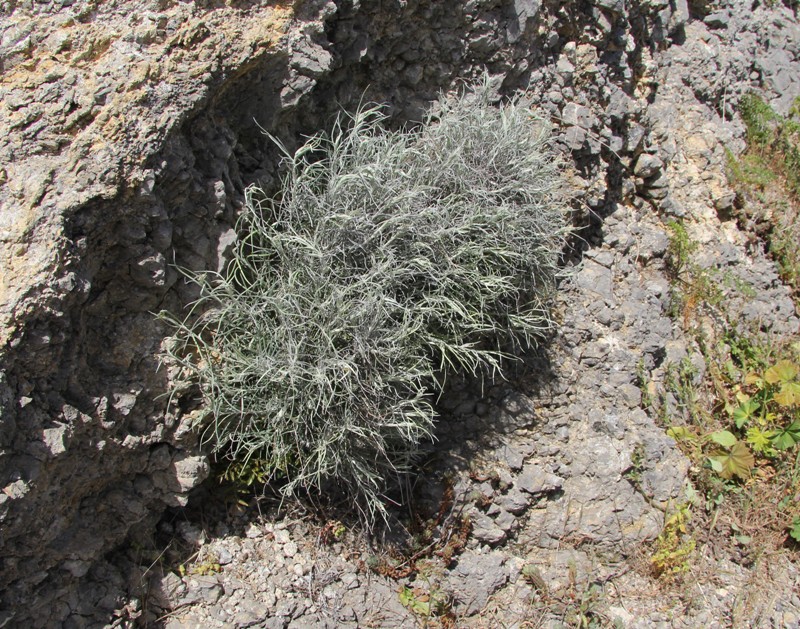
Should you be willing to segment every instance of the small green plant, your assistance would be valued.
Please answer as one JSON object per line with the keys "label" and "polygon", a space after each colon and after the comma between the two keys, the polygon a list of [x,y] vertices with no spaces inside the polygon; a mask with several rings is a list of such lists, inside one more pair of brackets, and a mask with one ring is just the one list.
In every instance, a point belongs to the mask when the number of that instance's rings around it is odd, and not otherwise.
{"label": "small green plant", "polygon": [[228,462],[227,466],[214,473],[222,487],[224,500],[237,508],[246,508],[253,497],[258,486],[263,487],[269,478],[275,475],[275,470],[271,469],[269,463],[260,458],[252,458],[248,460]]}
{"label": "small green plant", "polygon": [[691,256],[698,249],[698,244],[689,235],[685,225],[682,221],[671,220],[666,224],[669,231],[668,260],[669,268],[674,278],[680,278],[692,265]]}
{"label": "small green plant", "polygon": [[[730,424],[704,435],[698,435],[685,425],[671,426],[666,433],[683,446],[684,451],[696,458],[702,453],[712,470],[724,479],[748,480],[757,464],[754,454],[767,459],[775,458],[779,452],[793,448],[800,440],[800,416],[797,411],[800,400],[800,384],[798,380],[798,368],[792,361],[782,360],[763,370],[747,372],[742,385],[735,385],[734,404],[726,403],[725,408]],[[729,376],[735,378],[740,373],[731,362]],[[672,383],[672,388],[680,395],[681,388]],[[690,425],[699,423],[689,415]]]}
{"label": "small green plant", "polygon": [[726,150],[726,159],[729,176],[732,180],[756,189],[761,190],[776,181],[777,176],[770,167],[770,166],[760,154],[747,154],[738,160],[730,150]]}
{"label": "small green plant", "polygon": [[745,377],[745,388],[737,393],[738,406],[732,409],[731,414],[737,429],[746,431],[747,440],[755,450],[765,456],[774,456],[776,450],[787,450],[794,447],[800,440],[800,414],[797,409],[800,404],[800,381],[798,381],[799,367],[792,361],[783,359],[761,372],[751,371]]}
{"label": "small green plant", "polygon": [[780,120],[779,116],[757,95],[751,92],[742,97],[739,104],[739,112],[746,127],[746,136],[749,144],[763,147],[772,141],[776,129]]}
{"label": "small green plant", "polygon": [[187,320],[170,319],[177,329],[168,357],[184,367],[200,385],[210,419],[202,437],[219,456],[244,465],[257,459],[259,478],[284,477],[283,492],[338,490],[350,495],[368,523],[386,512],[382,497],[388,485],[411,469],[420,441],[431,439],[435,417],[433,401],[448,376],[458,372],[495,373],[516,350],[536,343],[553,325],[548,308],[559,273],[558,259],[568,231],[566,197],[558,159],[550,146],[550,128],[517,101],[496,108],[485,85],[457,99],[443,99],[418,132],[384,130],[381,108],[361,108],[348,122],[340,118],[329,135],[316,135],[293,154],[285,153],[286,171],[280,195],[271,198],[251,187],[238,228],[239,238],[226,272],[192,274],[202,293]]}
{"label": "small green plant", "polygon": [[730,431],[724,430],[714,431],[709,436],[710,441],[717,446],[708,456],[708,460],[712,469],[723,479],[730,479],[735,476],[742,480],[747,480],[755,464],[755,459],[745,443],[739,440]]}
{"label": "small green plant", "polygon": [[636,383],[640,390],[642,397],[642,407],[648,409],[652,407],[655,401],[654,393],[653,389],[654,385],[651,380],[645,364],[644,359],[640,359],[637,363],[636,370]]}
{"label": "small green plant", "polygon": [[789,535],[795,542],[800,543],[800,517],[794,517],[792,521],[788,531]]}
{"label": "small green plant", "polygon": [[672,295],[670,314],[675,318],[683,318],[684,327],[688,327],[697,308],[716,309],[723,301],[725,296],[720,286],[735,283],[734,279],[727,275],[721,275],[717,269],[702,267],[693,261],[692,257],[699,244],[691,238],[684,224],[679,221],[668,221],[667,226],[670,233],[667,255],[668,270],[672,278]]}
{"label": "small green plant", "polygon": [[257,484],[264,484],[274,470],[270,469],[269,464],[262,459],[257,458],[253,458],[246,461],[234,462],[225,469],[221,476],[222,480],[246,487],[250,487]]}
{"label": "small green plant", "polygon": [[189,575],[208,576],[221,572],[222,568],[216,555],[210,552],[206,557],[199,561],[193,563],[185,562],[178,565],[178,574],[182,577]]}
{"label": "small green plant", "polygon": [[688,523],[691,519],[690,504],[685,503],[680,505],[666,518],[662,532],[656,540],[654,553],[651,557],[651,565],[656,576],[667,578],[675,577],[689,570],[689,559],[695,548],[696,543],[688,534]]}
{"label": "small green plant", "polygon": [[343,523],[338,520],[328,520],[322,528],[319,535],[319,539],[323,544],[330,545],[343,539],[347,531],[347,527]]}
{"label": "small green plant", "polygon": [[523,579],[539,593],[545,597],[549,595],[549,588],[540,571],[534,564],[526,564],[522,567],[521,574]]}
{"label": "small green plant", "polygon": [[427,619],[449,615],[452,604],[450,596],[442,590],[437,587],[426,584],[426,587],[414,586],[415,587],[403,586],[401,587],[398,594],[401,604],[415,614]]}
{"label": "small green plant", "polygon": [[573,605],[568,608],[565,618],[571,627],[575,627],[581,629],[598,629],[604,626],[608,626],[607,618],[600,612],[600,607],[604,597],[603,588],[599,585],[594,583],[578,594]]}
{"label": "small green plant", "polygon": [[740,100],[739,111],[746,128],[747,145],[751,150],[749,155],[759,154],[767,160],[771,170],[775,175],[784,177],[791,191],[796,194],[800,191],[800,97],[796,98],[787,118],[778,114],[756,94],[748,93]]}
{"label": "small green plant", "polygon": [[645,448],[641,443],[637,443],[635,446],[631,455],[631,463],[629,468],[624,473],[624,477],[635,487],[639,490],[641,483],[641,477],[644,469],[645,453]]}
{"label": "small green plant", "polygon": [[800,96],[796,99],[786,118],[778,114],[756,94],[750,93],[741,98],[739,111],[746,128],[747,150],[737,159],[732,153],[728,153],[728,178],[740,197],[748,202],[738,218],[745,219],[744,225],[752,226],[766,242],[770,253],[777,264],[782,277],[794,290],[796,295],[800,292],[800,182]]}

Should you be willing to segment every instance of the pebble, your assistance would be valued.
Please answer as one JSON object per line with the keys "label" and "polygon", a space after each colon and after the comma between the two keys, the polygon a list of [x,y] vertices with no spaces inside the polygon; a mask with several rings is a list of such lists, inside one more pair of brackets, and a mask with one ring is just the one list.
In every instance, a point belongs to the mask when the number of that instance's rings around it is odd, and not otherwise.
{"label": "pebble", "polygon": [[288,541],[283,547],[283,551],[284,555],[288,558],[292,558],[297,554],[298,550],[297,544],[292,541]]}

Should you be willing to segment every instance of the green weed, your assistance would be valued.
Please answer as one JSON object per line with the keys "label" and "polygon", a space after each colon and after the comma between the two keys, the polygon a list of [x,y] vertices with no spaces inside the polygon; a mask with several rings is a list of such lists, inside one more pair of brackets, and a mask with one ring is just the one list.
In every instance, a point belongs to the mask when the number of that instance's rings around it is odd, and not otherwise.
{"label": "green weed", "polygon": [[672,279],[672,291],[670,309],[670,315],[683,320],[684,326],[688,327],[698,307],[714,310],[724,301],[724,293],[721,286],[735,284],[735,279],[727,274],[720,274],[717,269],[702,267],[693,261],[692,257],[698,247],[698,243],[691,239],[684,224],[679,221],[671,221],[666,224],[669,231],[669,243],[667,253],[668,270]]}
{"label": "green weed", "polygon": [[759,96],[750,93],[740,100],[739,111],[746,128],[747,150],[738,159],[728,152],[728,179],[744,201],[749,201],[749,212],[754,215],[758,230],[763,236],[785,282],[794,289],[796,295],[800,294],[800,213],[800,96],[796,99],[787,117],[777,114]]}
{"label": "green weed", "polygon": [[[689,473],[708,513],[712,514],[710,530],[695,535],[711,535],[721,512],[728,514],[732,540],[748,539],[748,553],[760,553],[764,547],[775,548],[794,530],[794,521],[800,511],[798,462],[800,458],[800,381],[800,357],[792,344],[794,338],[772,339],[759,330],[743,331],[738,328],[725,294],[747,297],[753,289],[717,270],[701,268],[692,260],[697,248],[684,225],[671,222],[668,267],[672,279],[673,315],[681,319],[705,361],[703,378],[689,359],[665,366],[660,386],[648,385],[650,407],[657,412],[670,435],[693,464]],[[668,574],[673,550],[679,559],[684,551],[668,533],[657,548],[655,571]],[[766,116],[762,107],[750,111],[754,118],[760,117],[760,127],[754,123],[754,139],[776,119]],[[772,161],[759,156],[761,164],[772,165]],[[647,374],[640,374],[640,382],[647,382]],[[665,543],[671,539],[672,551]]]}
{"label": "green weed", "polygon": [[696,542],[688,533],[688,523],[691,519],[690,504],[685,503],[678,506],[676,510],[666,518],[662,531],[655,543],[654,551],[651,557],[651,566],[657,577],[672,578],[684,573],[689,570],[689,559],[695,548]]}
{"label": "green weed", "polygon": [[440,626],[452,626],[449,618],[452,606],[451,596],[436,586],[429,583],[412,586],[401,586],[398,595],[401,604],[415,614],[426,620],[439,619]]}
{"label": "green weed", "polygon": [[747,93],[741,99],[739,105],[739,112],[745,125],[747,142],[752,145],[763,147],[772,141],[776,129],[779,125],[780,117],[759,97],[753,93]]}

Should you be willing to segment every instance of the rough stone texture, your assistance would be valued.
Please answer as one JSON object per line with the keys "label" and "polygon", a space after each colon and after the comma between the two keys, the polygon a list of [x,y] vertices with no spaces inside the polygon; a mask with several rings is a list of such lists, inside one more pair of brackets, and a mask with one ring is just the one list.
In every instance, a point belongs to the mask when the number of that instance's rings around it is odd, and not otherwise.
{"label": "rough stone texture", "polygon": [[466,615],[473,615],[485,608],[490,596],[507,583],[508,577],[507,557],[500,552],[495,551],[488,553],[480,554],[473,552],[468,552],[459,557],[456,565],[449,576],[451,581],[450,589],[455,592],[458,607],[460,612]]}
{"label": "rough stone texture", "polygon": [[150,313],[162,307],[179,309],[191,296],[173,264],[199,269],[219,266],[219,242],[229,230],[245,185],[259,164],[272,163],[265,152],[248,153],[258,141],[252,116],[270,129],[307,85],[301,69],[289,68],[290,48],[314,33],[313,23],[296,14],[292,37],[286,35],[292,9],[255,2],[245,8],[165,2],[3,3],[0,13],[0,292],[0,341],[3,376],[2,438],[0,458],[2,553],[0,606],[16,611],[15,623],[49,625],[48,618],[89,618],[115,608],[96,609],[92,599],[67,608],[58,603],[104,554],[124,540],[133,526],[149,527],[165,505],[185,504],[187,492],[208,476],[208,466],[189,427],[193,418],[168,410],[163,394],[171,375],[159,369],[155,357],[165,332]]}
{"label": "rough stone texture", "polygon": [[[270,627],[413,626],[414,615],[399,603],[396,582],[363,570],[365,558],[343,547],[320,548],[307,525],[280,519],[256,519],[236,532],[224,522],[206,532],[198,522],[166,529],[216,559],[222,571],[214,575],[159,573],[132,552],[110,553],[127,539],[146,540],[165,507],[180,508],[209,471],[192,425],[197,417],[190,390],[180,390],[170,407],[163,395],[178,374],[158,368],[155,356],[166,332],[150,313],[163,307],[179,314],[195,295],[174,267],[218,270],[234,237],[232,227],[247,184],[275,185],[278,155],[258,127],[277,135],[291,148],[299,134],[324,128],[339,105],[349,108],[365,97],[386,103],[394,124],[418,121],[439,92],[487,72],[498,97],[528,87],[530,100],[559,122],[557,145],[574,161],[580,260],[559,297],[560,330],[531,373],[512,384],[454,389],[442,403],[438,472],[453,472],[457,504],[474,524],[467,550],[447,574],[430,579],[452,594],[464,626],[524,617],[534,586],[519,575],[525,565],[535,565],[551,591],[613,580],[622,602],[606,614],[635,626],[708,626],[731,611],[749,578],[743,566],[718,564],[730,585],[701,595],[707,609],[680,610],[680,621],[646,597],[655,587],[643,574],[621,571],[615,563],[660,532],[665,507],[681,497],[688,463],[641,406],[637,370],[662,378],[666,363],[689,354],[681,329],[666,314],[670,288],[664,272],[665,218],[686,217],[708,263],[721,264],[757,288],[757,298],[734,305],[744,320],[758,321],[779,333],[799,330],[790,294],[763,253],[748,249],[746,239],[724,214],[734,201],[724,175],[725,149],[742,150],[742,129],[734,114],[739,97],[757,87],[784,113],[800,90],[800,26],[785,6],[655,0],[593,0],[584,4],[521,0],[296,2],[0,1],[0,550],[0,626],[87,626],[151,621],[172,609],[167,626]],[[783,587],[759,608],[774,626],[791,626],[800,615],[795,564],[776,559],[774,571]],[[438,474],[431,474],[429,492],[436,496]]]}

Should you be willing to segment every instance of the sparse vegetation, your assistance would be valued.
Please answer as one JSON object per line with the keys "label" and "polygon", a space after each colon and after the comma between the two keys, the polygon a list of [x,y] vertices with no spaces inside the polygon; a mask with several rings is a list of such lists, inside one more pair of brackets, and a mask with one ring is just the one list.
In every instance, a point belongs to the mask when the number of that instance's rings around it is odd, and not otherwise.
{"label": "sparse vegetation", "polygon": [[[655,412],[691,462],[692,500],[667,518],[664,531],[656,543],[651,560],[654,571],[663,576],[680,574],[690,568],[692,545],[699,542],[727,548],[742,561],[755,561],[757,557],[800,539],[800,447],[800,366],[800,347],[797,336],[774,338],[755,328],[746,330],[731,310],[729,296],[748,297],[748,287],[712,268],[702,268],[694,262],[698,247],[683,224],[675,222],[668,224],[671,233],[668,260],[673,283],[673,316],[680,320],[693,341],[695,357],[704,359],[701,372],[689,357],[665,367],[660,390],[655,391],[644,374],[639,376],[641,387],[649,393],[645,401]],[[740,111],[747,130],[748,150],[738,159],[728,154],[728,175],[737,192],[740,226],[765,242],[786,284],[793,288],[797,303],[800,262],[800,231],[798,195],[800,191],[800,162],[798,158],[800,100],[786,118],[779,115],[752,93],[741,100]],[[698,516],[689,521],[689,509]]]}
{"label": "sparse vegetation", "polygon": [[[568,583],[555,591],[547,585],[538,569],[532,564],[525,564],[521,571],[521,576],[532,589],[530,604],[531,609],[530,614],[531,618],[537,618],[541,621],[545,618],[558,619],[552,626],[579,629],[597,629],[621,626],[616,619],[612,620],[604,611],[609,594],[603,583],[578,579],[577,572],[574,563],[568,566]],[[522,626],[544,626],[543,624],[525,623]]]}
{"label": "sparse vegetation", "polygon": [[[650,557],[654,572],[661,576],[677,576],[690,568],[692,549],[698,540],[723,546],[729,542],[737,554],[749,557],[775,549],[793,538],[800,517],[798,453],[800,438],[800,392],[797,338],[773,338],[756,329],[744,330],[731,310],[730,294],[746,297],[746,288],[733,278],[721,282],[717,270],[700,268],[692,259],[698,247],[682,224],[670,223],[669,263],[673,281],[673,316],[681,320],[694,345],[694,361],[688,356],[664,367],[660,389],[655,392],[643,374],[639,374],[640,386],[650,393],[646,400],[692,463],[693,499],[670,515]],[[691,505],[702,511],[693,528],[688,516]],[[727,536],[720,539],[719,533],[727,522]],[[702,370],[696,363],[702,358]]]}
{"label": "sparse vegetation", "polygon": [[743,206],[738,217],[746,229],[751,228],[765,239],[769,252],[774,258],[784,280],[796,293],[800,293],[800,97],[797,98],[787,117],[779,115],[757,95],[752,93],[744,96],[740,104],[740,111],[746,130],[748,146],[746,152],[738,159],[728,153],[728,172],[730,181],[741,198]]}
{"label": "sparse vegetation", "polygon": [[728,272],[722,271],[715,267],[703,267],[692,260],[699,244],[691,239],[685,225],[679,221],[670,221],[666,224],[670,232],[667,256],[668,270],[672,280],[672,296],[670,308],[672,317],[683,319],[685,329],[689,329],[698,309],[702,308],[704,314],[724,318],[725,314],[719,309],[725,298],[724,288],[731,288],[745,296],[753,296],[752,288]]}
{"label": "sparse vegetation", "polygon": [[517,101],[498,108],[489,103],[488,90],[482,88],[455,100],[443,100],[417,133],[385,131],[380,107],[365,108],[337,122],[330,134],[313,136],[296,152],[285,156],[285,176],[280,194],[272,199],[251,187],[238,228],[239,238],[226,272],[191,275],[203,292],[187,319],[171,320],[177,330],[168,355],[200,384],[207,415],[202,438],[217,455],[233,461],[235,475],[261,481],[283,477],[285,494],[336,487],[352,497],[368,523],[385,511],[382,494],[390,483],[410,469],[420,441],[431,438],[435,414],[433,401],[448,374],[498,372],[504,359],[520,348],[533,343],[552,327],[547,307],[558,276],[558,259],[567,229],[564,190],[557,160],[549,147],[549,128]]}
{"label": "sparse vegetation", "polygon": [[696,544],[695,540],[688,535],[688,523],[691,517],[689,504],[685,503],[680,505],[666,518],[663,529],[655,543],[655,549],[651,559],[652,568],[657,577],[675,577],[689,570],[689,558],[694,550]]}

